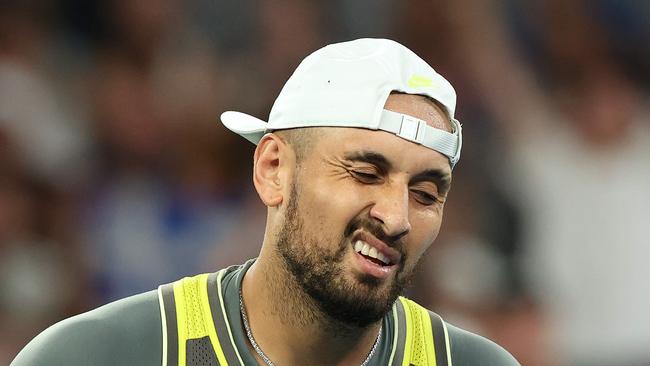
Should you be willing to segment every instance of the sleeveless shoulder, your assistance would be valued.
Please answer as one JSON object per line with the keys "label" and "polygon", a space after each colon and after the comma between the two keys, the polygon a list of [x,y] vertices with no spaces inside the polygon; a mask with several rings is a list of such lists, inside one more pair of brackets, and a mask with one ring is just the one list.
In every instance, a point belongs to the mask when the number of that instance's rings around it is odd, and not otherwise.
{"label": "sleeveless shoulder", "polygon": [[22,350],[11,364],[11,366],[35,366],[39,365],[62,366],[93,365],[97,366],[120,365],[161,365],[162,341],[161,319],[157,291],[151,291],[114,302],[93,310],[64,320],[48,328],[36,337]]}
{"label": "sleeveless shoulder", "polygon": [[447,323],[447,328],[449,334],[451,353],[454,366],[474,366],[478,365],[485,366],[521,366],[519,362],[506,350],[494,342],[483,337],[464,330]]}

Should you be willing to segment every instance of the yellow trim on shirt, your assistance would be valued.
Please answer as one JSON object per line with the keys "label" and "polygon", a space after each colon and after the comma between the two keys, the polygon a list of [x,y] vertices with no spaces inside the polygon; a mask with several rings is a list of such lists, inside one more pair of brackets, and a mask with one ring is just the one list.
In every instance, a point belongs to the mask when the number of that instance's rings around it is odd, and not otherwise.
{"label": "yellow trim on shirt", "polygon": [[206,329],[215,353],[219,362],[219,365],[226,366],[228,365],[225,355],[221,347],[217,334],[210,306],[207,285],[208,274],[203,274],[198,277],[199,292],[199,296],[202,312],[203,310],[203,319],[205,319],[205,323]]}

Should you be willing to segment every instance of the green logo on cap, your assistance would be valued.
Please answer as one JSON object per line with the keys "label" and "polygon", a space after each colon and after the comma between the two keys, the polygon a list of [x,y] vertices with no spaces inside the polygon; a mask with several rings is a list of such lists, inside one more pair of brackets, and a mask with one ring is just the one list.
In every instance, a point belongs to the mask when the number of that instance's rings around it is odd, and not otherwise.
{"label": "green logo on cap", "polygon": [[425,76],[414,74],[408,79],[407,84],[411,87],[429,87],[433,86],[433,81],[432,79]]}

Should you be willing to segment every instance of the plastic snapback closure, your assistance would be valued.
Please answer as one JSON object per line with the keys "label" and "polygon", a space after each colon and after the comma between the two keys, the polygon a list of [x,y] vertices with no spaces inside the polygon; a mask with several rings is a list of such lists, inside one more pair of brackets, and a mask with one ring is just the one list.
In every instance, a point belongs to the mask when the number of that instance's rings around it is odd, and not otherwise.
{"label": "plastic snapback closure", "polygon": [[423,135],[420,131],[424,131],[425,122],[416,118],[406,115],[402,115],[402,118],[400,126],[399,131],[397,135],[403,138],[422,145]]}

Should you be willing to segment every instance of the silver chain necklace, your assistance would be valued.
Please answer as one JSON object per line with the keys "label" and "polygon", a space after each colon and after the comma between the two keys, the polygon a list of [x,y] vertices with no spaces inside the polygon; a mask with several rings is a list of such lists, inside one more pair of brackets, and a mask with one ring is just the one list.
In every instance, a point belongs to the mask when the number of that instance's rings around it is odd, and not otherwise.
{"label": "silver chain necklace", "polygon": [[[247,314],[244,306],[242,292],[240,288],[239,295],[239,300],[241,313],[244,326],[247,336],[252,346],[255,351],[262,359],[267,366],[276,366],[270,359],[262,350],[254,338],[248,322]],[[360,366],[366,366],[370,360],[373,356],[381,339],[382,329],[382,325],[380,325],[379,333],[374,343],[370,352],[366,358]]]}

